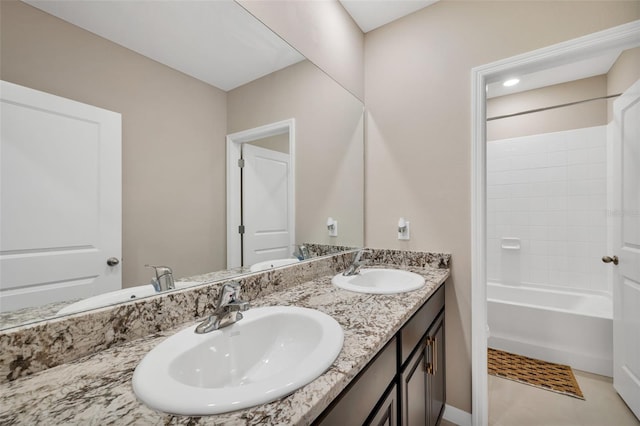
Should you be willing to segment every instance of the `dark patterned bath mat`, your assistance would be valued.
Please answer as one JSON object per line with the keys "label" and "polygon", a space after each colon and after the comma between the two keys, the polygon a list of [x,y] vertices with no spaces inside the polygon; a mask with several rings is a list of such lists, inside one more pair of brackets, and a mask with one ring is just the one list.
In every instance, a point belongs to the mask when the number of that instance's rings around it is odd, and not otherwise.
{"label": "dark patterned bath mat", "polygon": [[489,348],[488,351],[488,372],[492,375],[537,387],[543,389],[585,400],[584,397],[572,371],[571,367],[548,362]]}

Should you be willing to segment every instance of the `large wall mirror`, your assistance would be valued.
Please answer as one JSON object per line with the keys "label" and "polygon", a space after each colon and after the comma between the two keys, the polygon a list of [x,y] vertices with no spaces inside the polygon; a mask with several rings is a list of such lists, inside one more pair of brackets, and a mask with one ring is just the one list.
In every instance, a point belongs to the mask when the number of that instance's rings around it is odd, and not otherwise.
{"label": "large wall mirror", "polygon": [[[171,266],[176,281],[206,274],[213,280],[249,272],[250,265],[242,262],[228,269],[228,225],[235,221],[227,216],[227,136],[285,121],[294,122],[295,144],[289,154],[295,155],[291,198],[295,219],[291,227],[296,239],[278,257],[289,257],[297,244],[319,248],[311,254],[363,245],[363,103],[232,0],[163,2],[54,0],[1,1],[1,38],[0,80],[122,114],[122,250],[120,261],[123,289],[149,284],[154,274],[145,264]],[[78,299],[46,300],[28,307],[11,307],[5,300],[0,300],[0,329],[53,317],[61,308]],[[256,145],[282,152],[282,133]],[[339,222],[338,235],[330,237],[327,226],[329,216]],[[2,276],[1,289],[7,295],[9,276]]]}

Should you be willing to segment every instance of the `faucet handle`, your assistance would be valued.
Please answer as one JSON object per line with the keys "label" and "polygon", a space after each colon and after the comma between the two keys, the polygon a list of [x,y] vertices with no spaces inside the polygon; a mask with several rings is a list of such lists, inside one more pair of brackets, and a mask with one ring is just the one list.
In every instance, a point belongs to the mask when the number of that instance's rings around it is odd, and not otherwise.
{"label": "faucet handle", "polygon": [[241,289],[240,283],[236,281],[232,281],[232,282],[224,284],[220,292],[219,299],[217,304],[218,308],[227,304],[239,301],[239,297]]}
{"label": "faucet handle", "polygon": [[353,259],[353,263],[359,264],[360,261],[363,255],[363,254],[372,252],[371,251],[371,250],[364,248],[362,248],[355,254]]}
{"label": "faucet handle", "polygon": [[156,274],[156,278],[166,274],[172,274],[172,270],[170,267],[166,266],[160,266],[145,264],[144,266],[147,268],[153,268]]}

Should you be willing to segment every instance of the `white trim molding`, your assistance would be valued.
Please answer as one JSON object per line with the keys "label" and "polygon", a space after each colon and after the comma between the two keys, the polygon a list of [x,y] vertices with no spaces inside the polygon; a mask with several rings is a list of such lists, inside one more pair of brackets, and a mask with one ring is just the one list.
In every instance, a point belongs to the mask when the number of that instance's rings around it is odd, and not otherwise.
{"label": "white trim molding", "polygon": [[509,75],[526,73],[553,67],[599,55],[613,49],[622,50],[640,46],[640,20],[533,51],[474,68],[471,72],[472,99],[471,172],[471,196],[472,210],[471,223],[472,275],[471,279],[472,331],[472,424],[477,426],[488,425],[487,337],[486,267],[486,85],[504,78]]}
{"label": "white trim molding", "polygon": [[[241,157],[241,144],[281,134],[288,134],[291,176],[290,177],[290,193],[295,195],[295,118],[272,123],[227,135],[226,140],[227,171],[226,175],[227,183],[227,269],[232,269],[241,266],[241,247],[238,229],[241,223],[241,200],[240,169],[237,164]],[[289,209],[291,213],[289,217],[290,241],[291,249],[295,243],[295,202],[291,197]]]}
{"label": "white trim molding", "polygon": [[472,415],[467,412],[446,404],[445,406],[445,410],[443,414],[443,419],[455,424],[459,426],[472,426]]}

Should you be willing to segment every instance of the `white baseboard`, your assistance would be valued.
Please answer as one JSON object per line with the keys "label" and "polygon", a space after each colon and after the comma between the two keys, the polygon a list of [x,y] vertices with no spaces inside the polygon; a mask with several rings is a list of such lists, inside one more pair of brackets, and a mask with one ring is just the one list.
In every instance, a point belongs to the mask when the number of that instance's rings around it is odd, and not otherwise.
{"label": "white baseboard", "polygon": [[472,415],[469,413],[454,407],[447,404],[444,411],[443,416],[444,419],[459,426],[472,426]]}

